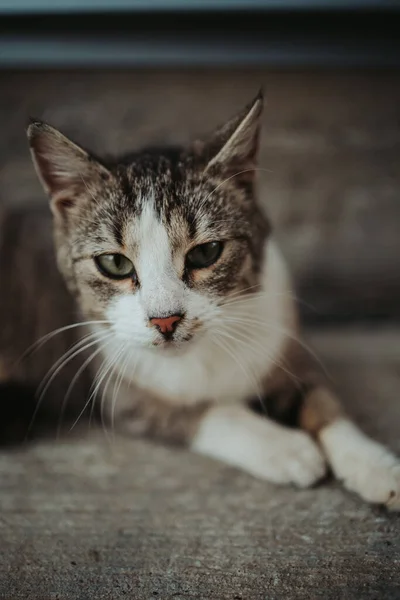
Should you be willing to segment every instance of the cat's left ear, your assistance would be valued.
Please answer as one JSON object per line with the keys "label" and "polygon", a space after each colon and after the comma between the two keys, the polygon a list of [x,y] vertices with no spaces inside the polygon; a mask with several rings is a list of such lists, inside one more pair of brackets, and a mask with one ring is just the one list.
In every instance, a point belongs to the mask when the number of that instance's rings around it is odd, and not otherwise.
{"label": "cat's left ear", "polygon": [[254,171],[257,165],[263,108],[263,93],[261,89],[256,97],[238,114],[216,130],[211,138],[204,147],[207,158],[206,171],[217,169],[227,175],[242,172],[240,178],[250,180],[254,177]]}
{"label": "cat's left ear", "polygon": [[32,157],[36,171],[45,191],[50,198],[52,211],[55,215],[64,217],[70,214],[77,214],[84,205],[93,199],[93,189],[111,178],[111,173],[87,152],[51,126],[39,121],[32,121],[27,130]]}

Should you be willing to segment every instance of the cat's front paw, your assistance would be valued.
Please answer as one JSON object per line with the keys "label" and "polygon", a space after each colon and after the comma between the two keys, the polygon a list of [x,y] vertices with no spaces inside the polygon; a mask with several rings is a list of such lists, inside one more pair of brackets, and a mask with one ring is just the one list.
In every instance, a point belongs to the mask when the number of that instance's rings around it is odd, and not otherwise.
{"label": "cat's front paw", "polygon": [[267,478],[277,483],[284,484],[293,484],[301,488],[306,488],[312,486],[322,478],[326,472],[326,463],[324,457],[315,443],[308,435],[300,431],[290,431],[282,433],[279,438],[275,440],[275,446],[274,451],[264,466]]}
{"label": "cat's front paw", "polygon": [[367,502],[386,505],[389,510],[400,511],[400,462],[383,446],[370,439],[361,432],[351,423],[347,421],[339,421],[327,427],[321,434],[321,441],[327,454],[329,462],[336,477],[341,480],[347,489],[358,494]]}
{"label": "cat's front paw", "polygon": [[347,489],[358,494],[366,501],[375,504],[382,504],[387,506],[391,510],[396,511],[400,511],[400,465],[391,454],[387,454],[383,451],[379,452],[380,448],[375,451],[368,451],[364,456],[360,455],[350,455],[343,464],[338,465],[334,470],[336,477],[341,480]]}
{"label": "cat's front paw", "polygon": [[266,419],[260,418],[241,408],[215,407],[206,415],[192,443],[192,449],[199,453],[214,457],[241,468],[257,477],[279,484],[293,484],[302,488],[311,486],[324,476],[326,469],[326,461],[321,451],[314,441],[305,432],[288,429]]}

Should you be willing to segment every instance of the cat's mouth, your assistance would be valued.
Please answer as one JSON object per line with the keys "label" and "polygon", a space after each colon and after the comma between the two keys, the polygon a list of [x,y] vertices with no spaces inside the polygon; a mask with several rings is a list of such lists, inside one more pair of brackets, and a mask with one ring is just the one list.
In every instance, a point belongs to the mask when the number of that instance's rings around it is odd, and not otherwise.
{"label": "cat's mouth", "polygon": [[202,326],[203,325],[200,319],[195,317],[188,323],[187,321],[181,325],[179,324],[176,331],[166,336],[165,334],[157,336],[152,343],[153,348],[162,351],[177,351],[184,350],[189,345],[190,345],[201,336],[204,330]]}
{"label": "cat's mouth", "polygon": [[164,351],[173,350],[179,350],[185,348],[187,344],[191,342],[194,337],[194,333],[189,333],[182,336],[171,337],[170,339],[158,339],[153,342],[153,347]]}

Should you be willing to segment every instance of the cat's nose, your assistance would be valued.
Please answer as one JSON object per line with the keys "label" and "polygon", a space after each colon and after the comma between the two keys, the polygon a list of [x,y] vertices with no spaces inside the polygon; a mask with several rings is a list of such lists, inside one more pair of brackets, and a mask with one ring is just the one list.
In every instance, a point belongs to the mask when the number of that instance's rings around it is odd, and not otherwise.
{"label": "cat's nose", "polygon": [[155,317],[149,319],[150,323],[158,329],[166,338],[171,336],[174,332],[179,322],[182,318],[182,315],[174,314],[176,315],[171,315],[167,317],[159,318]]}

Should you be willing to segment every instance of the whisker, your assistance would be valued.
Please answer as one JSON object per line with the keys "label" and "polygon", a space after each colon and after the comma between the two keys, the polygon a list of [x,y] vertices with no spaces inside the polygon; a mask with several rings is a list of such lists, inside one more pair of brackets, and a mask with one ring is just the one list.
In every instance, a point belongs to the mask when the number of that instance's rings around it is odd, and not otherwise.
{"label": "whisker", "polygon": [[[86,409],[92,401],[92,408],[93,409],[95,402],[97,394],[104,379],[114,362],[114,360],[118,360],[119,352],[117,355],[111,359],[106,359],[108,363],[106,368],[100,378],[97,378],[97,382],[95,388],[89,396],[84,406],[76,419],[70,428],[70,433],[77,424],[84,413]],[[91,421],[92,415],[92,409],[91,414],[90,419]]]}
{"label": "whisker", "polygon": [[89,429],[92,422],[96,396],[99,388],[98,384],[100,378],[106,367],[106,365],[110,363],[110,358],[105,357],[100,366],[95,376],[90,389],[89,394],[88,403],[91,403],[91,406],[89,420]]}
{"label": "whisker", "polygon": [[[63,402],[61,408],[60,414],[57,431],[57,438],[59,437],[61,430],[62,422],[67,403],[74,386],[79,377],[90,363],[98,354],[104,350],[104,346],[100,344],[100,347],[93,352],[84,362],[78,370],[71,382],[64,397]],[[104,342],[108,336],[104,336],[99,342]]]}
{"label": "whisker", "polygon": [[240,175],[248,172],[261,171],[262,171],[270,173],[273,172],[269,170],[264,168],[258,167],[253,167],[248,169],[242,170],[228,177],[217,185],[208,195],[205,200],[206,201],[208,200],[210,196],[214,194],[219,188],[230,180]]}
{"label": "whisker", "polygon": [[[253,372],[250,377],[248,372],[232,350],[219,339],[214,338],[214,342],[224,351],[231,357],[243,372],[245,376],[255,388],[257,396],[262,406],[264,406],[263,401],[258,383]],[[227,337],[225,333],[217,328],[214,333]]]}
{"label": "whisker", "polygon": [[[84,351],[98,342],[97,338],[83,346],[81,345],[83,340],[85,343],[89,337],[92,338],[94,333],[77,343],[67,354],[70,355],[65,359],[65,354],[57,362],[58,367],[54,369],[54,367],[49,371],[53,371],[51,376],[46,375],[39,387],[36,396],[38,398],[36,404],[31,420],[27,429],[26,437],[29,435],[38,412],[47,391],[53,381],[60,371],[74,358]],[[77,345],[82,346],[77,349],[76,348]],[[46,380],[46,384],[42,387],[45,380]],[[73,351],[71,355],[71,350]]]}
{"label": "whisker", "polygon": [[111,357],[106,357],[102,363],[97,373],[94,381],[92,385],[92,391],[90,396],[89,401],[93,398],[91,410],[90,418],[89,422],[91,422],[96,399],[97,395],[104,380],[109,370],[122,353],[123,349],[122,347],[120,350],[116,351],[115,355]]}
{"label": "whisker", "polygon": [[316,353],[304,342],[290,331],[285,328],[278,328],[266,322],[256,321],[247,316],[242,316],[238,318],[234,316],[224,316],[223,320],[233,323],[242,323],[249,327],[256,328],[258,331],[261,327],[267,332],[273,332],[280,333],[298,344],[317,362],[322,369],[326,377],[331,381],[334,380],[323,363]]}
{"label": "whisker", "polygon": [[[267,350],[258,340],[253,340],[247,335],[235,329],[235,334],[239,334],[240,336],[246,340],[246,346],[252,350],[255,343],[260,350],[262,355],[265,355],[266,359],[272,362],[273,365],[282,370],[289,376],[299,390],[301,386],[301,381],[299,377],[298,377],[287,368],[282,360],[272,356]],[[239,340],[236,340],[239,343],[243,343]],[[244,327],[247,325],[238,325]],[[224,325],[223,321],[220,325]],[[230,336],[234,339],[235,341],[234,336]]]}
{"label": "whisker", "polygon": [[89,340],[96,339],[98,333],[91,333],[86,335],[82,338],[73,344],[52,366],[48,371],[42,380],[38,387],[36,392],[36,396],[39,395],[49,379],[60,364],[62,364],[64,360],[68,358],[79,348],[88,342]]}
{"label": "whisker", "polygon": [[115,410],[122,382],[124,379],[127,368],[133,351],[132,351],[127,354],[123,366],[115,383],[114,388],[112,401],[111,406],[111,418],[110,420],[111,430],[114,435]]}
{"label": "whisker", "polygon": [[[257,284],[238,290],[227,295],[226,298],[229,300],[233,299],[237,297],[241,297],[242,294],[244,294],[250,290],[256,288],[261,287],[262,284]],[[246,294],[246,295],[243,299],[247,298],[252,296],[250,294]]]}
{"label": "whisker", "polygon": [[316,307],[300,298],[295,292],[290,290],[283,292],[273,292],[265,291],[254,293],[248,294],[241,296],[239,291],[239,297],[234,298],[231,302],[230,296],[227,296],[227,300],[223,298],[219,303],[220,306],[227,306],[234,305],[242,303],[245,304],[254,300],[258,300],[262,298],[266,298],[266,299],[280,296],[287,297],[304,306],[315,313],[319,313],[319,311]]}
{"label": "whisker", "polygon": [[117,366],[117,362],[123,354],[125,348],[123,345],[114,360],[114,363],[109,371],[107,382],[103,388],[102,395],[100,403],[100,415],[102,427],[105,434],[108,440],[110,441],[106,425],[105,426],[104,411],[104,407],[106,400],[106,396],[108,387],[116,371]]}
{"label": "whisker", "polygon": [[95,378],[95,381],[93,385],[93,389],[89,398],[89,402],[93,399],[91,408],[90,421],[91,423],[94,408],[96,401],[97,395],[100,390],[102,384],[108,372],[111,368],[114,363],[114,361],[118,359],[119,352],[116,352],[115,356],[105,358]]}
{"label": "whisker", "polygon": [[297,296],[293,292],[289,291],[281,292],[270,292],[265,290],[265,291],[249,293],[242,296],[239,293],[238,296],[232,298],[228,296],[221,301],[220,306],[228,306],[240,304],[246,304],[251,302],[255,300],[265,299],[278,297],[287,297],[293,299],[298,300]]}
{"label": "whisker", "polygon": [[48,341],[57,335],[65,331],[75,328],[89,325],[94,324],[111,324],[111,322],[107,320],[94,320],[90,321],[86,321],[72,324],[59,328],[48,333],[35,342],[30,346],[28,348],[17,361],[17,365],[24,360],[29,354],[35,350],[37,350],[41,347]]}

